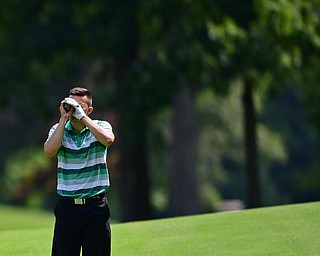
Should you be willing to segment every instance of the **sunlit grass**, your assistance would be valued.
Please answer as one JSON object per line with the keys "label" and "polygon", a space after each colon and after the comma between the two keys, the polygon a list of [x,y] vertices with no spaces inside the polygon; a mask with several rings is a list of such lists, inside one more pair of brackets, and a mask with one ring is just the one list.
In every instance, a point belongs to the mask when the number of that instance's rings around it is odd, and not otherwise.
{"label": "sunlit grass", "polygon": [[18,207],[0,206],[0,231],[7,230],[21,230],[26,229],[47,228],[52,227],[54,222],[54,215],[50,212],[46,212],[34,209],[29,209]]}
{"label": "sunlit grass", "polygon": [[[174,255],[184,256],[193,255],[223,256],[227,255],[238,256],[262,255],[269,256],[296,255],[300,256],[319,255],[320,249],[320,224],[319,220],[320,210],[320,202],[301,204],[224,213],[208,214],[148,221],[112,224],[112,256],[151,255],[155,256]],[[13,214],[12,209],[4,209],[0,207],[0,255],[28,255],[37,256],[50,255],[53,226],[53,215],[30,211],[25,212],[20,209]]]}
{"label": "sunlit grass", "polygon": [[319,220],[320,212],[320,203],[292,205],[234,212],[202,215],[159,220],[147,222],[136,222],[116,225],[113,232],[114,244],[113,248],[116,255],[151,255],[155,256],[174,255],[223,255],[242,256],[255,255],[273,255],[277,256],[281,255],[319,255],[320,249],[320,224]]}

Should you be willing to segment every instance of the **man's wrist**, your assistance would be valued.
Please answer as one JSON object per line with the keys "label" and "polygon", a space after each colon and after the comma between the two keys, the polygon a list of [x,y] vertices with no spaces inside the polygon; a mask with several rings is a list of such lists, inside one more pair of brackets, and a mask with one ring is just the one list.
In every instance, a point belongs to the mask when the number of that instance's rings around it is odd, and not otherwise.
{"label": "man's wrist", "polygon": [[64,117],[60,117],[59,122],[60,123],[64,125],[67,123],[68,119],[69,118]]}
{"label": "man's wrist", "polygon": [[87,115],[83,115],[80,120],[82,121],[86,121],[88,117]]}

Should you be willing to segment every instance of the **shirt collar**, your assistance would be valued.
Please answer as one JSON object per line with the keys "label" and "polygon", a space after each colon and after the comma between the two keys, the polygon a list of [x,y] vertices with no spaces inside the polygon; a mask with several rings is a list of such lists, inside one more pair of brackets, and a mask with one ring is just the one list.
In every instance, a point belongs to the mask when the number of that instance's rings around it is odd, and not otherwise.
{"label": "shirt collar", "polygon": [[[71,124],[70,120],[66,123],[66,127],[65,125],[67,131],[70,132],[71,132],[77,133],[73,128]],[[84,131],[88,130],[88,127],[87,126],[82,129],[80,133],[84,132]]]}

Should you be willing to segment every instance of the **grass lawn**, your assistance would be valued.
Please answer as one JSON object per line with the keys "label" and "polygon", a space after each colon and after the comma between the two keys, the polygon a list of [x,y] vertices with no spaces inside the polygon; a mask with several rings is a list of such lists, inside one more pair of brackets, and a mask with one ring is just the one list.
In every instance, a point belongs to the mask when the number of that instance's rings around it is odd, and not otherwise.
{"label": "grass lawn", "polygon": [[[262,255],[271,256],[296,255],[301,256],[308,255],[320,255],[320,202],[254,209],[235,212],[217,213],[157,220],[114,224],[112,226],[112,246],[113,256],[126,256],[137,255],[142,256],[146,255],[151,256],[184,256],[193,255],[223,256]],[[0,207],[0,256],[13,255],[28,255],[37,256],[50,255],[51,240],[53,225],[53,219],[52,215],[28,212],[19,216],[7,215],[11,210],[4,210]],[[18,228],[22,222],[24,228]],[[30,221],[30,228],[26,225]],[[38,225],[36,219],[40,220]]]}
{"label": "grass lawn", "polygon": [[53,212],[45,212],[38,210],[16,207],[0,206],[0,232],[6,230],[18,230],[29,229],[46,228],[53,227],[54,223],[54,217]]}
{"label": "grass lawn", "polygon": [[18,256],[22,255],[39,256],[50,255],[51,239],[54,222],[54,218],[53,214],[36,210],[31,210],[23,208],[14,207],[0,206],[0,255],[3,256]]}

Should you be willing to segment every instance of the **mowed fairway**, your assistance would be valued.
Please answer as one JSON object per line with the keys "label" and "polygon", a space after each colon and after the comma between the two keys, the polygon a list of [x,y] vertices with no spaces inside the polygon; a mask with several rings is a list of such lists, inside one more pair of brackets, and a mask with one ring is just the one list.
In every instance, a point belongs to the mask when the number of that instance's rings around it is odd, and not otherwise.
{"label": "mowed fairway", "polygon": [[320,203],[314,203],[255,209],[236,212],[209,214],[160,220],[147,222],[136,222],[116,225],[114,229],[114,255],[124,255],[128,256],[135,255],[150,255],[154,256],[177,255],[197,255],[201,256],[205,255],[234,256],[262,255],[271,256],[296,255],[300,256],[307,255],[320,255]]}
{"label": "mowed fairway", "polygon": [[[152,256],[198,255],[202,256],[207,255],[212,256],[217,255],[221,256],[256,255],[282,255],[320,255],[320,202],[254,209],[235,212],[217,213],[157,220],[125,223],[112,225],[112,233],[113,237],[112,246],[113,256],[147,255]],[[31,213],[12,216],[4,215],[0,206],[0,255],[30,255],[37,256],[50,255],[53,221],[52,215],[37,216],[36,219],[41,220],[41,227],[37,226],[36,222]],[[21,229],[16,223],[28,222],[28,219],[32,219],[30,229],[25,224]],[[5,230],[2,225],[6,226]]]}
{"label": "mowed fairway", "polygon": [[38,256],[50,255],[51,239],[54,222],[54,217],[52,213],[43,212],[14,207],[8,207],[0,206],[0,256],[13,255],[23,255]]}

